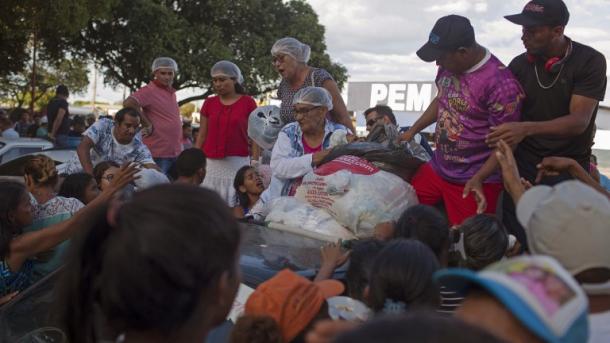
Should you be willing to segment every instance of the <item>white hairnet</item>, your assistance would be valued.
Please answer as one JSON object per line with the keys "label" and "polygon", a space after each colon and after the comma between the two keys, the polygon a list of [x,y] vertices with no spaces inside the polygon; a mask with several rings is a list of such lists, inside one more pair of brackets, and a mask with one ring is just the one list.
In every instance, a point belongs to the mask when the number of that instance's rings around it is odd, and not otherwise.
{"label": "white hairnet", "polygon": [[294,38],[290,37],[286,37],[280,39],[274,43],[271,50],[271,54],[274,56],[278,54],[283,54],[291,56],[299,62],[306,63],[309,61],[311,50],[309,45],[305,44]]}
{"label": "white hairnet", "polygon": [[294,96],[293,101],[293,105],[300,104],[307,104],[315,106],[324,106],[330,111],[333,109],[332,98],[329,92],[325,88],[319,87],[310,87],[312,86],[301,89]]}
{"label": "white hairnet", "polygon": [[152,66],[151,68],[153,73],[158,69],[163,68],[169,68],[173,69],[175,73],[178,72],[178,66],[175,60],[171,58],[167,57],[158,57],[153,61]]}
{"label": "white hairnet", "polygon": [[210,72],[212,77],[223,76],[235,79],[239,84],[243,84],[244,80],[240,70],[238,66],[230,61],[223,60],[218,62],[212,67]]}

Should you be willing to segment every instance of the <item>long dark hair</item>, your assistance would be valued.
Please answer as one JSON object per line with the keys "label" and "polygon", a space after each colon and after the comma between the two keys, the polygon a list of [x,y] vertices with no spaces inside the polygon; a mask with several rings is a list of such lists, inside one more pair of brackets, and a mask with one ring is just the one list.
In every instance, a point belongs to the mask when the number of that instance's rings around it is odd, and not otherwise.
{"label": "long dark hair", "polygon": [[10,245],[16,230],[16,226],[9,217],[11,213],[17,209],[21,200],[26,193],[26,190],[23,184],[11,181],[2,181],[0,184],[0,259],[4,260],[9,253]]}
{"label": "long dark hair", "polygon": [[453,265],[478,271],[495,262],[499,261],[505,254],[508,247],[509,240],[507,231],[500,220],[493,215],[483,214],[479,214],[467,219],[461,224],[457,230],[453,230],[452,242],[459,243],[460,238],[462,239],[465,256],[463,257],[459,251],[455,251],[450,255]]}
{"label": "long dark hair", "polygon": [[79,199],[83,204],[86,204],[85,194],[87,188],[92,181],[94,181],[94,177],[87,173],[75,173],[67,176],[61,185],[58,194],[60,196]]}
{"label": "long dark hair", "polygon": [[249,203],[249,198],[247,192],[240,192],[239,187],[243,185],[245,180],[245,175],[248,170],[255,169],[251,166],[242,166],[237,172],[233,183],[233,187],[234,187],[238,205],[244,210],[248,209]]}
{"label": "long dark hair", "polygon": [[118,210],[116,217],[105,211],[96,220],[92,220],[92,227],[73,240],[69,257],[61,282],[60,291],[62,317],[70,342],[96,342],[102,338],[96,323],[105,323],[113,336],[128,330],[157,332],[168,337],[183,326],[193,315],[198,306],[210,307],[219,277],[226,272],[233,277],[237,277],[235,269],[240,235],[239,228],[229,209],[215,192],[201,188],[182,185],[161,185],[144,190],[138,193]]}
{"label": "long dark hair", "polygon": [[367,286],[369,285],[372,268],[375,258],[385,246],[385,242],[374,239],[365,239],[355,243],[351,251],[349,265],[345,275],[348,291],[348,295],[353,298],[359,300],[364,301],[364,292]]}
{"label": "long dark hair", "polygon": [[368,300],[369,306],[376,312],[382,311],[387,300],[395,302],[401,302],[408,308],[437,308],[440,301],[440,293],[433,280],[433,273],[440,269],[439,262],[430,248],[420,241],[414,240],[397,239],[388,243],[375,259],[371,273],[370,290]]}

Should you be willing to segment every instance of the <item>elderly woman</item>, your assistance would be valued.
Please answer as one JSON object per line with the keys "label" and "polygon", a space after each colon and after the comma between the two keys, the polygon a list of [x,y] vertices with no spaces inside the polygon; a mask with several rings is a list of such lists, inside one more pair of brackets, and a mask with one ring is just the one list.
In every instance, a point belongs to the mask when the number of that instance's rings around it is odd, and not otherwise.
{"label": "elderly woman", "polygon": [[355,132],[351,119],[339,91],[337,84],[329,73],[324,69],[312,67],[307,64],[309,60],[311,51],[309,46],[292,37],[286,37],[276,41],[271,50],[273,65],[282,78],[278,91],[278,96],[281,100],[281,116],[284,123],[290,123],[296,121],[296,114],[293,106],[296,93],[300,90],[306,87],[322,87],[330,93],[332,105],[328,110],[330,111],[330,118],[335,122],[342,124],[353,132]]}
{"label": "elderly woman", "polygon": [[202,185],[217,192],[230,206],[234,206],[236,199],[233,183],[237,171],[242,167],[250,163],[249,157],[250,153],[247,131],[249,114],[256,108],[256,103],[252,97],[246,95],[242,85],[244,81],[240,69],[234,63],[227,61],[219,61],[211,68],[212,85],[216,96],[208,97],[201,108],[200,128],[195,146],[203,149],[207,158],[206,176]]}
{"label": "elderly woman", "polygon": [[294,97],[294,110],[296,121],[285,126],[280,132],[272,152],[271,162],[272,176],[270,187],[261,196],[262,202],[266,204],[271,200],[282,195],[294,195],[296,181],[321,163],[329,153],[330,137],[333,132],[341,130],[347,131],[345,126],[332,122],[326,118],[327,112],[333,109],[332,97],[326,89],[319,87],[306,87],[297,92]]}

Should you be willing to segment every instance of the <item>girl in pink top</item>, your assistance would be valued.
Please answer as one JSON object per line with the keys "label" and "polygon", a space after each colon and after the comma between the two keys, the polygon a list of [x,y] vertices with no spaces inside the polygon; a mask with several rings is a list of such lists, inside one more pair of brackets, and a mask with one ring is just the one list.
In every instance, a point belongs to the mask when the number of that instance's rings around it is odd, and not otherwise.
{"label": "girl in pink top", "polygon": [[217,95],[207,98],[202,106],[200,120],[200,129],[195,146],[202,148],[207,157],[206,176],[202,185],[216,191],[232,207],[236,202],[233,184],[236,172],[242,167],[249,164],[249,146],[247,133],[248,115],[257,107],[253,97],[246,95],[242,86],[243,78],[239,69],[236,65],[228,61],[219,61],[211,68],[212,83],[214,90]]}

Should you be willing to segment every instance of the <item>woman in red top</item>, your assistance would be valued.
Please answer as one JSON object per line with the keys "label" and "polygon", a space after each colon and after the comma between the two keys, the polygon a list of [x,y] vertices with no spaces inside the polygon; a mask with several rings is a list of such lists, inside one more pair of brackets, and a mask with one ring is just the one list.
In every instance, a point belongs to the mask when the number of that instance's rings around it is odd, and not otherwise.
{"label": "woman in red top", "polygon": [[236,173],[241,167],[249,164],[249,148],[247,130],[249,114],[257,107],[254,99],[246,94],[242,86],[243,80],[240,69],[233,63],[228,61],[219,61],[211,68],[212,84],[216,95],[206,99],[200,112],[200,128],[196,143],[196,147],[201,147],[207,156],[206,176],[202,185],[216,191],[232,207],[236,202],[233,182]]}

